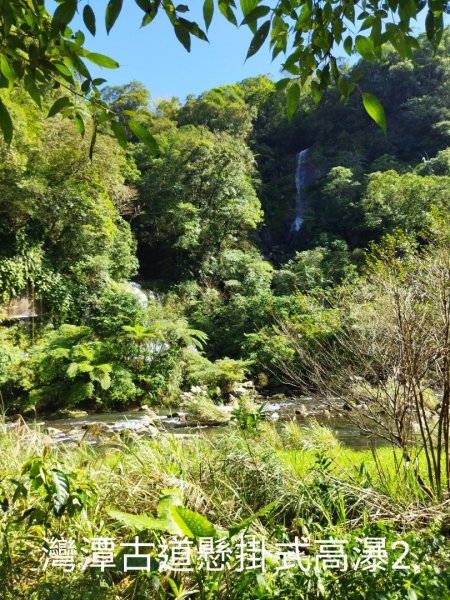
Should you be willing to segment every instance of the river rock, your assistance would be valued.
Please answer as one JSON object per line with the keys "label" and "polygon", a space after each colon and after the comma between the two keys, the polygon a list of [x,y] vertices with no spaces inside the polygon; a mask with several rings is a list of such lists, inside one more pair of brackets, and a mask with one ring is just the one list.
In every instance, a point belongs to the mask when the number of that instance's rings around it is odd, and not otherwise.
{"label": "river rock", "polygon": [[158,416],[156,412],[149,406],[145,404],[142,404],[139,409],[141,412],[145,412],[145,413],[148,417],[152,419],[156,419]]}
{"label": "river rock", "polygon": [[241,384],[241,387],[248,389],[249,389],[253,390],[255,387],[254,381],[248,380]]}
{"label": "river rock", "polygon": [[146,433],[152,437],[156,437],[160,435],[160,430],[156,427],[152,425],[149,425],[147,428]]}
{"label": "river rock", "polygon": [[232,394],[230,394],[228,400],[228,407],[232,408],[233,409],[238,409],[239,407],[239,401],[237,397]]}
{"label": "river rock", "polygon": [[233,394],[239,398],[240,397],[249,394],[249,389],[246,388],[242,386],[238,387],[233,390]]}
{"label": "river rock", "polygon": [[46,427],[44,431],[45,431],[46,434],[53,438],[55,437],[59,437],[64,435],[64,432],[59,429],[52,427]]}
{"label": "river rock", "polygon": [[83,418],[88,416],[87,412],[83,410],[73,409],[65,409],[58,411],[58,416],[60,416],[64,418],[70,418],[74,419]]}
{"label": "river rock", "polygon": [[102,432],[109,431],[109,428],[107,424],[102,422],[93,422],[89,423],[86,423],[81,426],[82,429],[87,431],[91,433],[97,433]]}

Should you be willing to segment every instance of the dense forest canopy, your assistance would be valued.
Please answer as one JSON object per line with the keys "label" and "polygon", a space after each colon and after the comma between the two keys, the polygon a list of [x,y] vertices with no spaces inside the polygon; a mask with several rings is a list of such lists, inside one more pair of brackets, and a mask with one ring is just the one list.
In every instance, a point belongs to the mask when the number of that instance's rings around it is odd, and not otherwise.
{"label": "dense forest canopy", "polygon": [[[5,408],[63,404],[69,389],[72,404],[96,402],[103,407],[177,396],[177,390],[191,384],[203,372],[213,382],[242,377],[243,369],[273,386],[286,379],[271,357],[274,344],[293,365],[297,359],[289,338],[280,334],[280,322],[289,322],[303,332],[305,342],[331,338],[343,319],[330,297],[339,288],[360,286],[365,276],[366,253],[370,245],[399,230],[424,244],[436,225],[436,215],[448,212],[450,172],[450,34],[446,30],[437,54],[424,38],[413,62],[387,50],[374,64],[363,60],[347,70],[384,102],[389,128],[387,136],[369,119],[355,97],[342,104],[333,90],[315,107],[312,90],[304,88],[296,117],[289,123],[285,110],[285,92],[264,75],[188,97],[184,105],[175,98],[149,103],[149,92],[138,82],[102,90],[102,97],[123,127],[129,145],[124,149],[115,141],[108,122],[99,125],[93,161],[89,160],[88,136],[81,144],[75,124],[58,116],[47,120],[21,87],[2,97],[17,125],[12,145],[2,144],[0,212],[0,288],[3,316],[0,382]],[[292,231],[296,190],[294,177],[297,153],[307,148],[304,219],[300,231]],[[25,297],[31,302],[33,315],[31,333],[7,317],[15,300]],[[156,158],[128,123],[125,114],[132,109],[135,121],[153,134],[161,151]],[[135,276],[160,297],[145,306],[128,283]],[[49,89],[44,101],[51,107],[57,96]],[[203,350],[192,351],[193,339]]]}
{"label": "dense forest canopy", "polygon": [[[356,55],[368,61],[378,61],[388,45],[402,58],[411,59],[421,47],[412,23],[427,9],[425,22],[427,39],[435,53],[438,49],[444,30],[444,15],[450,11],[446,0],[388,1],[373,0],[361,6],[354,0],[343,3],[282,0],[274,6],[262,4],[262,0],[241,0],[238,15],[235,0],[218,0],[217,7],[222,16],[236,27],[243,16],[241,25],[249,28],[253,35],[247,55],[250,59],[269,39],[272,57],[284,54],[283,71],[287,75],[277,83],[278,90],[286,90],[287,110],[289,116],[293,115],[299,103],[304,85],[309,84],[311,98],[317,103],[332,83],[344,99],[354,92],[359,93],[365,110],[382,129],[386,131],[386,118],[383,106],[379,99],[362,85],[358,72],[349,72],[341,57],[343,48],[348,56]],[[19,85],[40,108],[48,87],[64,92],[49,108],[49,115],[61,114],[73,120],[80,134],[84,137],[86,129],[85,120],[90,116],[92,123],[90,151],[92,156],[98,126],[107,121],[120,144],[126,141],[123,119],[138,138],[155,154],[158,150],[154,137],[141,124],[133,111],[123,113],[121,119],[111,110],[100,89],[105,80],[91,75],[89,64],[111,69],[120,67],[116,60],[103,54],[89,51],[86,45],[86,36],[96,36],[98,20],[103,16],[107,34],[113,28],[123,9],[123,0],[108,0],[104,15],[90,4],[73,0],[59,0],[53,14],[48,13],[44,0],[5,0],[2,9],[0,35],[2,51],[0,63],[0,87],[10,90]],[[208,42],[205,31],[194,21],[189,18],[190,8],[188,4],[174,5],[171,0],[135,0],[143,15],[141,27],[149,26],[159,12],[165,14],[179,42],[190,52],[192,36]],[[7,143],[11,141],[14,129],[13,120],[6,104],[0,100],[0,128]],[[207,31],[215,11],[215,0],[203,0],[203,19]],[[71,27],[78,12],[82,17],[82,29],[75,30]]]}
{"label": "dense forest canopy", "polygon": [[[87,31],[95,32],[96,14],[88,3],[61,0],[51,19],[41,0],[5,2],[0,17],[0,186],[0,593],[5,600],[103,599],[294,600],[326,599],[444,600],[450,593],[450,29],[443,30],[443,2],[430,0],[425,33],[414,40],[409,25],[424,2],[367,2],[362,13],[353,0],[336,3],[282,0],[272,8],[250,0],[240,1],[246,24],[255,32],[249,54],[255,53],[269,34],[274,55],[294,44],[284,67],[291,76],[279,84],[264,74],[187,97],[155,100],[139,80],[112,87],[91,78],[83,59],[114,68],[113,59],[86,51],[84,36],[65,27],[82,7]],[[189,49],[190,35],[204,37],[202,30],[182,16],[189,7],[164,0],[138,0],[146,26],[159,10],[167,14],[179,40]],[[332,51],[341,39],[348,54],[359,52],[360,61],[337,64]],[[105,17],[108,31],[120,14],[122,0],[109,0]],[[219,0],[218,9],[234,22],[234,0]],[[345,27],[362,20],[362,32],[343,39]],[[210,23],[214,2],[205,0],[205,22]]]}

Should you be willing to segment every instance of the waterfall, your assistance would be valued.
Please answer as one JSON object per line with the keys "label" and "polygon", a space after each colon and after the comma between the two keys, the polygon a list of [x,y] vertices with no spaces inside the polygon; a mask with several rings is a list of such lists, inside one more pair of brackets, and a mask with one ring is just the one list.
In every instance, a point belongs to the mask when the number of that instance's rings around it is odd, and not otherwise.
{"label": "waterfall", "polygon": [[134,281],[130,281],[129,284],[132,289],[132,291],[145,305],[150,301],[154,301],[158,302],[158,297],[156,293],[151,290],[144,290],[140,284]]}
{"label": "waterfall", "polygon": [[297,232],[299,231],[304,220],[304,203],[303,194],[302,194],[305,181],[305,164],[309,148],[307,148],[297,153],[297,157],[295,175],[296,192],[295,207],[295,218],[291,228],[291,232]]}

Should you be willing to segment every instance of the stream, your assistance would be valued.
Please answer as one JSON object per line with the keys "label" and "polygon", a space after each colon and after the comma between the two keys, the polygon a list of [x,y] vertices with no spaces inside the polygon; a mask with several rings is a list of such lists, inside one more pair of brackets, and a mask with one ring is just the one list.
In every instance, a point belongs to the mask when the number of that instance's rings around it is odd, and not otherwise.
{"label": "stream", "polygon": [[[184,413],[162,408],[155,414],[150,415],[143,411],[111,412],[81,416],[76,418],[59,418],[38,422],[41,429],[45,429],[55,442],[77,442],[86,436],[86,432],[94,432],[85,440],[91,443],[103,443],[100,434],[110,435],[127,432],[133,432],[152,437],[168,431],[178,437],[199,434],[214,435],[225,432],[229,424],[220,425],[194,424],[185,420]],[[283,427],[283,423],[294,420],[300,426],[306,426],[313,420],[332,429],[342,444],[353,449],[368,449],[372,443],[372,439],[361,433],[358,428],[342,416],[328,411],[326,406],[314,398],[297,398],[271,399],[263,405],[267,420],[276,422],[278,427]],[[227,406],[222,408],[230,410]]]}

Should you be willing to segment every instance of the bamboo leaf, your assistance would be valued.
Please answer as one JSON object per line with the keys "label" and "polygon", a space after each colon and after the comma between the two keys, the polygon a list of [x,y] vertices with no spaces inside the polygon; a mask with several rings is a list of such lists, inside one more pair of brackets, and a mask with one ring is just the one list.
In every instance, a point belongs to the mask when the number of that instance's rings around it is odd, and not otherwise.
{"label": "bamboo leaf", "polygon": [[146,514],[136,515],[114,510],[107,510],[107,513],[114,519],[126,526],[140,531],[145,530],[152,530],[154,529],[161,530],[161,520],[153,517]]}
{"label": "bamboo leaf", "polygon": [[228,528],[230,536],[232,536],[246,528],[258,518],[265,515],[269,513],[278,505],[279,501],[274,501],[261,509],[246,519],[242,521],[238,524]]}

